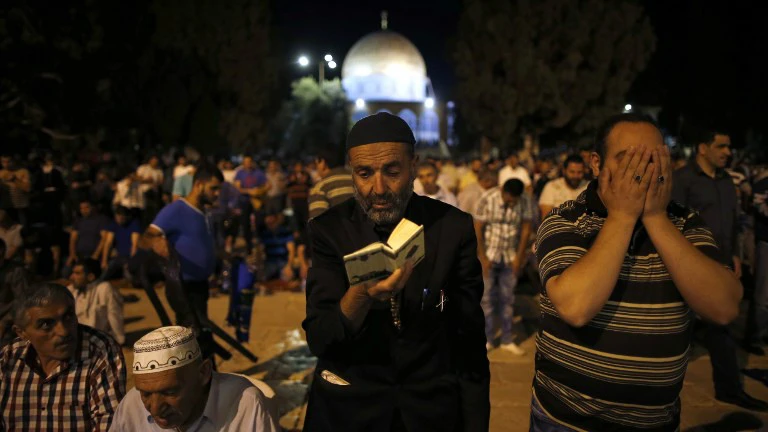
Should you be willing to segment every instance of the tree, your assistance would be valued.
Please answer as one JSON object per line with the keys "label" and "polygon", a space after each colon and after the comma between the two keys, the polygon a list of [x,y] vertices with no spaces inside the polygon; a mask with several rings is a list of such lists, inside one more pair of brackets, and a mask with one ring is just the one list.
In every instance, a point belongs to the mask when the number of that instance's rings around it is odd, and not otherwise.
{"label": "tree", "polygon": [[291,98],[284,103],[275,121],[275,126],[270,142],[277,153],[296,155],[300,153],[310,154],[329,145],[341,145],[349,128],[348,117],[346,110],[346,97],[339,79],[324,81],[321,86],[311,77],[306,77],[293,82],[291,86],[292,90]]}
{"label": "tree", "polygon": [[150,102],[152,116],[160,116],[157,129],[162,140],[181,145],[191,144],[199,148],[218,149],[223,142],[241,151],[263,145],[267,133],[277,75],[270,47],[269,2],[257,0],[234,0],[222,3],[209,0],[155,0],[152,9],[156,24],[153,42],[155,49],[148,63],[148,80],[155,96]]}
{"label": "tree", "polygon": [[633,81],[644,68],[654,49],[655,36],[641,6],[629,0],[466,0],[453,53],[458,81],[458,105],[468,123],[480,133],[507,147],[513,138],[527,132],[539,133],[556,131],[575,142],[584,141],[607,116],[621,111],[625,102],[624,97]]}
{"label": "tree", "polygon": [[132,122],[130,116],[114,116],[124,102],[115,98],[120,94],[133,94],[119,89],[122,74],[126,65],[136,58],[135,52],[142,39],[137,33],[144,3],[140,1],[109,4],[92,0],[75,0],[67,2],[47,2],[36,0],[11,0],[0,5],[0,53],[4,69],[0,78],[0,128],[3,142],[16,150],[49,144],[67,149],[83,142],[95,142],[104,135],[103,126],[123,127]]}

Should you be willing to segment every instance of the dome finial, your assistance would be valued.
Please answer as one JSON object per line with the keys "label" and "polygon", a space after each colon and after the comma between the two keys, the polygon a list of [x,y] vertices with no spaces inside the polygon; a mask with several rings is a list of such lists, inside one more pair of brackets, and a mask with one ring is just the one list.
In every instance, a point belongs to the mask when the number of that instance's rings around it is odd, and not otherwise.
{"label": "dome finial", "polygon": [[388,12],[385,10],[381,12],[381,29],[383,30],[387,30],[388,26]]}

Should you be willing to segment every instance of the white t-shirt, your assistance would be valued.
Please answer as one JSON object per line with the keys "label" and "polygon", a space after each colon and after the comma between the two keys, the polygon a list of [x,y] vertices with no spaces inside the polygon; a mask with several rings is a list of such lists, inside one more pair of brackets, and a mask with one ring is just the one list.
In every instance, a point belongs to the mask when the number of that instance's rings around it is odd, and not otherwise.
{"label": "white t-shirt", "polygon": [[577,189],[573,189],[568,185],[563,177],[547,182],[539,199],[539,205],[545,205],[553,207],[557,207],[566,202],[567,201],[575,200],[586,188],[589,182],[583,180]]}
{"label": "white t-shirt", "polygon": [[181,166],[178,165],[174,167],[173,176],[174,179],[185,175],[191,173],[194,168],[194,166],[193,165],[189,165]]}
{"label": "white t-shirt", "polygon": [[154,184],[162,184],[164,177],[162,170],[158,168],[152,168],[149,164],[145,164],[138,167],[137,171],[137,175],[142,179],[147,178],[151,179]]}
{"label": "white t-shirt", "polygon": [[499,186],[503,186],[508,180],[513,179],[519,179],[527,187],[531,185],[531,179],[529,174],[527,170],[523,167],[518,165],[515,169],[508,166],[506,166],[500,170],[499,175]]}

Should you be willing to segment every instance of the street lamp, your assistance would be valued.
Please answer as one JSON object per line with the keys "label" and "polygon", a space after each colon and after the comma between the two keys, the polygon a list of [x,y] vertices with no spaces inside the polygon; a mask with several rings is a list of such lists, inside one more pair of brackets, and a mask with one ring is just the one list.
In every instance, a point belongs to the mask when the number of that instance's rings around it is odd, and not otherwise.
{"label": "street lamp", "polygon": [[355,102],[355,105],[358,110],[361,110],[365,108],[365,102],[362,98],[358,98]]}
{"label": "street lamp", "polygon": [[631,104],[626,104],[624,107],[624,111],[625,113],[630,112],[632,111],[633,107]]}
{"label": "street lamp", "polygon": [[[330,69],[334,69],[337,67],[337,63],[333,59],[332,54],[326,54],[322,60],[318,62],[318,82],[321,83],[325,81],[325,65],[327,64]],[[306,56],[300,56],[298,60],[298,64],[302,67],[307,67],[310,63],[310,59]]]}

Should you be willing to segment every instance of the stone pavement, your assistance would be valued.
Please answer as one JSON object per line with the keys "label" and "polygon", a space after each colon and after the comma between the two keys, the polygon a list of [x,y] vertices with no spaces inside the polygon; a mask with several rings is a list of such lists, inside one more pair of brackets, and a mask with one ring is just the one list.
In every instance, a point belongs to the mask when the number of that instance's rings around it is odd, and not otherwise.
{"label": "stone pavement", "polygon": [[[257,296],[254,303],[250,342],[244,345],[259,357],[259,364],[254,364],[230,348],[232,359],[218,362],[219,371],[243,373],[264,381],[275,390],[281,416],[280,422],[285,431],[300,431],[303,423],[308,385],[315,360],[308,351],[300,324],[305,312],[304,294],[281,292],[270,295]],[[491,388],[491,431],[527,431],[533,371],[534,338],[536,310],[536,299],[529,295],[517,295],[516,310],[523,317],[516,323],[516,330],[527,352],[522,358],[496,349],[489,353],[492,377]],[[760,427],[761,422],[768,425],[768,415],[750,413],[714,400],[709,359],[705,351],[696,347],[685,379],[683,392],[682,431],[705,430],[710,431],[767,430]],[[120,288],[124,294],[134,294],[141,298],[139,302],[125,305],[127,339],[130,344],[160,324],[143,291],[129,288]],[[227,295],[210,299],[209,312],[212,319],[223,326],[229,302]],[[751,395],[768,401],[768,387],[745,377],[745,387]],[[768,357],[745,356],[740,360],[749,367],[768,368]],[[131,349],[123,349],[129,365],[132,358]],[[133,378],[129,372],[128,389],[132,387]],[[158,293],[163,300],[165,295],[160,289]]]}

